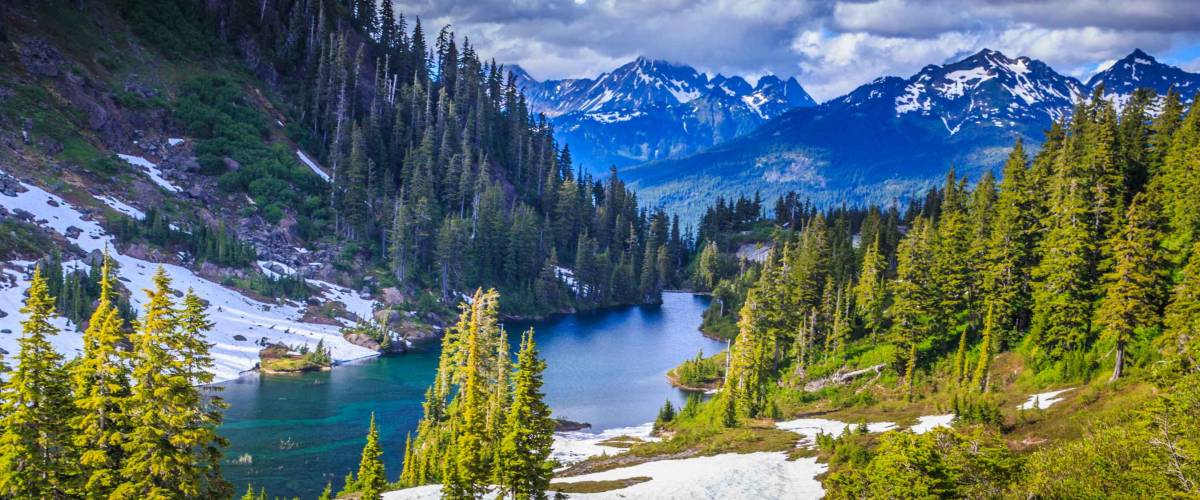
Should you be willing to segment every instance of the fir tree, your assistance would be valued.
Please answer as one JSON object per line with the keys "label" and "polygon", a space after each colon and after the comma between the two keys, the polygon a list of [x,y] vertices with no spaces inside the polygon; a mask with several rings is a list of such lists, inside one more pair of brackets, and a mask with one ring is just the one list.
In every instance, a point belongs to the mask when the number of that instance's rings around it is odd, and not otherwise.
{"label": "fir tree", "polygon": [[877,232],[872,243],[868,244],[864,256],[858,281],[854,288],[854,300],[856,312],[866,330],[870,332],[873,342],[877,332],[883,328],[887,303],[886,273],[887,269],[886,257],[881,253],[882,235]]}
{"label": "fir tree", "polygon": [[388,483],[382,458],[382,451],[379,444],[374,412],[372,412],[366,442],[362,450],[359,468],[354,483],[354,490],[360,494],[359,498],[366,500],[379,500]]}
{"label": "fir tree", "polygon": [[994,306],[990,306],[985,319],[984,327],[980,344],[980,354],[978,362],[971,381],[971,387],[979,389],[982,392],[986,392],[988,377],[992,354],[994,348]]}
{"label": "fir tree", "polygon": [[71,424],[74,445],[80,451],[79,462],[83,475],[83,489],[89,498],[106,498],[119,480],[122,457],[122,442],[130,427],[121,408],[130,391],[129,377],[124,353],[119,346],[123,339],[124,322],[114,303],[112,262],[105,250],[99,278],[100,293],[98,303],[83,334],[84,347],[81,359],[73,366],[72,375],[77,413]]}
{"label": "fir tree", "polygon": [[8,374],[2,393],[0,415],[0,493],[9,498],[47,499],[64,498],[72,494],[75,469],[69,424],[73,408],[70,399],[70,381],[61,355],[55,351],[49,339],[59,331],[51,322],[56,301],[49,293],[48,285],[39,267],[35,269],[22,312],[27,318],[23,320],[15,368]]}
{"label": "fir tree", "polygon": [[1035,212],[1036,198],[1045,194],[1035,192],[1043,187],[1031,185],[1022,142],[1018,140],[1003,169],[1003,174],[990,231],[982,276],[985,303],[993,316],[994,326],[1004,333],[1004,341],[1011,345],[1016,342],[1027,326],[1031,307],[1030,273],[1034,264],[1034,253],[1039,223]]}
{"label": "fir tree", "polygon": [[1159,342],[1171,366],[1170,372],[1192,373],[1200,371],[1200,241],[1191,248],[1190,257],[1184,267],[1180,281],[1174,286],[1170,302],[1166,308],[1164,323],[1165,331]]}
{"label": "fir tree", "polygon": [[529,499],[546,498],[545,492],[553,475],[552,463],[548,461],[553,441],[554,422],[551,418],[551,409],[544,403],[541,388],[545,362],[539,359],[532,328],[523,335],[517,365],[512,401],[506,421],[507,427],[501,445],[501,459],[498,465],[498,474],[502,487],[512,498]]}
{"label": "fir tree", "polygon": [[212,375],[198,375],[198,371],[211,365],[206,345],[192,330],[208,323],[193,307],[199,299],[191,298],[192,305],[181,312],[175,310],[171,298],[170,279],[160,266],[153,277],[154,290],[148,290],[144,314],[132,339],[133,347],[131,358],[133,386],[124,411],[129,419],[132,430],[126,437],[123,448],[126,458],[121,471],[122,482],[114,491],[114,496],[153,498],[231,496],[230,486],[221,478],[219,468],[220,450],[224,443],[215,433],[221,419],[219,407],[205,407],[204,399],[194,383]]}
{"label": "fir tree", "polygon": [[1139,193],[1134,199],[1127,212],[1122,229],[1115,235],[1110,244],[1114,262],[1113,270],[1105,276],[1106,293],[1096,313],[1097,322],[1102,329],[1102,337],[1115,343],[1115,360],[1111,380],[1116,381],[1122,374],[1127,346],[1132,341],[1138,329],[1152,327],[1159,319],[1163,285],[1165,281],[1165,261],[1160,246],[1159,223],[1158,218],[1159,208],[1153,204],[1146,193]]}
{"label": "fir tree", "polygon": [[1040,246],[1041,262],[1034,270],[1035,287],[1033,293],[1034,305],[1031,333],[1041,355],[1053,360],[1061,359],[1068,353],[1081,349],[1089,340],[1093,286],[1095,244],[1089,222],[1087,202],[1085,196],[1086,189],[1081,180],[1065,172],[1060,172],[1051,216],[1050,229]]}

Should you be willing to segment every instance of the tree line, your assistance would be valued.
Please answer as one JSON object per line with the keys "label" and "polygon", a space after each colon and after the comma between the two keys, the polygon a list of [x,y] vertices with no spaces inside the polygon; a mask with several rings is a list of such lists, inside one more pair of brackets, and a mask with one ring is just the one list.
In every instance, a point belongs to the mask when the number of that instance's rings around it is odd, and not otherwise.
{"label": "tree line", "polygon": [[169,278],[160,266],[156,273],[141,317],[135,323],[127,323],[116,306],[115,275],[106,254],[99,271],[97,304],[83,332],[83,352],[71,361],[55,350],[52,339],[59,333],[53,322],[55,301],[40,266],[35,269],[22,312],[25,316],[14,366],[0,390],[0,496],[22,499],[105,498],[229,498],[232,494],[230,485],[221,477],[220,462],[225,441],[216,434],[225,404],[208,389],[199,387],[212,381],[210,347],[203,337],[213,327],[206,317],[204,301],[189,290],[178,305],[174,301]]}
{"label": "tree line", "polygon": [[543,498],[553,475],[553,462],[549,460],[555,424],[541,392],[543,371],[546,365],[539,357],[532,328],[523,333],[515,364],[510,356],[506,333],[499,323],[499,294],[494,290],[484,291],[480,289],[461,308],[460,320],[443,337],[438,369],[433,385],[429,387],[415,438],[410,434],[405,444],[403,467],[396,482],[389,482],[382,462],[376,424],[373,415],[358,472],[347,476],[339,496],[354,493],[365,499],[378,499],[383,491],[440,482],[442,498],[480,498],[490,490],[514,498]]}
{"label": "tree line", "polygon": [[1111,368],[1111,379],[1118,380],[1129,366],[1142,366],[1144,359],[1130,360],[1130,346],[1155,344],[1181,364],[1194,367],[1196,288],[1188,271],[1197,268],[1195,192],[1200,180],[1193,159],[1200,144],[1200,113],[1186,111],[1175,91],[1161,98],[1161,113],[1151,118],[1152,92],[1139,90],[1118,114],[1113,104],[1098,95],[1077,105],[1072,116],[1049,129],[1043,147],[1030,161],[1020,141],[1014,146],[999,182],[987,171],[973,187],[950,170],[942,187],[899,217],[897,210],[869,209],[860,224],[858,249],[851,244],[847,217],[838,216],[831,228],[823,214],[810,215],[796,231],[779,231],[772,254],[753,272],[754,282],[744,293],[726,388],[740,415],[755,416],[769,411],[771,386],[824,374],[843,366],[850,342],[886,343],[890,362],[910,389],[921,372],[947,356],[953,360],[952,381],[977,392],[987,390],[990,358],[1002,350],[1021,349],[1047,380],[1082,380],[1103,365]]}
{"label": "tree line", "polygon": [[[259,145],[270,135],[270,126],[238,83],[208,79],[183,85],[175,112],[198,139],[196,150],[205,172],[220,176],[222,189],[250,194],[269,221],[298,213],[304,235],[352,242],[353,255],[383,269],[394,283],[433,290],[446,302],[457,301],[456,292],[491,286],[503,292],[506,312],[525,313],[658,301],[661,290],[680,283],[676,271],[687,260],[690,246],[675,217],[639,206],[636,197],[614,173],[598,179],[572,163],[569,147],[557,144],[545,117],[532,115],[511,74],[493,61],[483,61],[467,39],[459,40],[448,25],[431,37],[419,19],[411,21],[393,10],[392,1],[272,0],[258,3],[232,2],[209,6],[215,31],[227,41],[252,40],[262,50],[259,71],[278,76],[278,88],[291,98],[277,105],[291,118],[285,131],[329,170],[330,182],[325,186],[289,152]],[[171,24],[168,9],[146,12],[131,5],[126,16],[147,24]],[[232,171],[225,157],[240,165]]]}

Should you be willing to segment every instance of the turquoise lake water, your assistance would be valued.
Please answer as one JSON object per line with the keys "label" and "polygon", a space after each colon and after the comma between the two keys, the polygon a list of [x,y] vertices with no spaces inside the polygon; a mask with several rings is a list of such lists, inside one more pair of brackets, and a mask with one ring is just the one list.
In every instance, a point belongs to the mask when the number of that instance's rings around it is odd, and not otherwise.
{"label": "turquoise lake water", "polygon": [[[331,371],[298,375],[262,376],[255,374],[221,384],[225,400],[230,404],[220,433],[230,440],[223,471],[240,494],[249,482],[266,488],[271,496],[315,498],[328,480],[336,489],[347,472],[356,470],[371,411],[377,415],[389,480],[395,480],[400,470],[406,433],[414,431],[421,414],[421,403],[436,369],[439,345],[431,341],[405,354],[343,365]],[[709,298],[680,293],[667,293],[661,306],[625,307],[558,317],[539,322],[506,323],[515,356],[520,331],[534,326],[540,354],[547,362],[544,391],[556,417],[591,423],[594,431],[651,422],[666,399],[681,406],[686,394],[669,386],[664,376],[667,370],[702,350],[707,354],[718,352],[725,344],[701,336],[698,328]]]}

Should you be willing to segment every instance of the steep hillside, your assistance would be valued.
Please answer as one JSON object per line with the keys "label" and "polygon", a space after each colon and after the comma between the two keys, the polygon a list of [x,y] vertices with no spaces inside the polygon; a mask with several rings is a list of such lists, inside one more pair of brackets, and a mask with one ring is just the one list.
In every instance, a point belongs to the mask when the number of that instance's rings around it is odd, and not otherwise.
{"label": "steep hillside", "polygon": [[[619,304],[655,302],[687,249],[665,212],[643,212],[619,179],[578,176],[547,130],[533,120],[516,87],[503,85],[499,67],[485,65],[447,29],[429,43],[419,22],[410,28],[399,15],[390,24],[369,11],[371,4],[313,0],[262,3],[178,0],[151,2],[115,1],[84,3],[64,1],[6,3],[1,7],[0,58],[0,208],[0,250],[6,263],[3,331],[16,331],[20,295],[35,265],[50,270],[52,290],[69,331],[80,329],[95,301],[95,266],[107,246],[121,268],[123,315],[133,318],[153,267],[163,263],[180,291],[189,286],[203,292],[221,332],[216,347],[222,379],[254,366],[259,349],[278,341],[295,348],[324,341],[339,361],[403,347],[401,340],[433,336],[466,292],[482,287],[505,291],[504,314],[530,316]],[[61,347],[74,351],[79,337],[73,332]],[[0,346],[12,353],[13,337],[5,335]]]}

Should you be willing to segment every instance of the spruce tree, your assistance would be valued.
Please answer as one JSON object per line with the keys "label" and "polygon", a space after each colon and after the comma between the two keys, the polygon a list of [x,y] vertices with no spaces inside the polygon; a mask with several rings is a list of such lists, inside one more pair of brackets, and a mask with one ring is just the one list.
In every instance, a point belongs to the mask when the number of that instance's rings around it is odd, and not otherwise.
{"label": "spruce tree", "polygon": [[1080,350],[1088,343],[1092,315],[1091,306],[1094,294],[1095,252],[1096,245],[1087,197],[1088,187],[1070,168],[1071,157],[1069,151],[1064,151],[1057,176],[1048,232],[1040,244],[1041,263],[1034,270],[1035,287],[1033,293],[1034,304],[1031,331],[1039,357],[1050,360],[1061,360],[1066,354]]}
{"label": "spruce tree", "polygon": [[971,380],[971,387],[977,389],[982,392],[986,392],[989,372],[992,354],[995,349],[995,343],[994,324],[995,326],[994,306],[989,306],[985,320],[984,327],[980,344],[980,356]]}
{"label": "spruce tree", "polygon": [[526,499],[542,499],[553,475],[553,464],[548,461],[553,441],[554,422],[551,418],[551,409],[543,402],[544,395],[541,390],[545,362],[539,359],[533,332],[531,328],[523,336],[518,357],[512,401],[506,421],[507,426],[501,446],[501,460],[498,466],[498,475],[505,492],[513,498]]}
{"label": "spruce tree", "polygon": [[208,376],[196,372],[212,365],[203,339],[195,337],[207,323],[202,312],[194,309],[200,301],[189,293],[191,305],[182,311],[175,310],[171,297],[170,279],[160,265],[153,277],[154,289],[148,290],[142,319],[132,339],[133,349],[131,356],[133,386],[125,408],[132,430],[126,437],[123,447],[126,458],[121,471],[122,482],[114,492],[114,496],[150,498],[195,497],[229,497],[232,493],[230,485],[221,478],[219,469],[220,451],[224,443],[215,432],[220,420],[219,402],[206,405],[198,387],[192,385]]}
{"label": "spruce tree", "polygon": [[[1027,326],[1031,307],[1030,274],[1034,264],[1034,253],[1040,221],[1036,219],[1035,200],[1046,194],[1034,192],[1039,188],[1031,185],[1022,142],[1018,141],[1005,164],[990,231],[987,241],[987,251],[982,272],[982,287],[985,295],[983,299],[993,317],[994,326],[1004,335],[1003,342],[1011,345],[1016,343]],[[1002,339],[994,339],[997,346]]]}
{"label": "spruce tree", "polygon": [[382,458],[382,452],[379,441],[374,412],[372,412],[366,442],[362,450],[359,468],[355,478],[354,490],[360,494],[359,498],[366,500],[379,500],[388,483]]}
{"label": "spruce tree", "polygon": [[887,282],[886,278],[887,266],[886,256],[881,253],[882,235],[877,232],[874,237],[872,243],[868,244],[864,256],[858,281],[854,288],[854,298],[855,310],[864,328],[869,332],[873,342],[877,332],[883,328],[885,320],[885,313],[887,306]]}
{"label": "spruce tree", "polygon": [[39,266],[35,269],[22,312],[24,317],[15,368],[8,374],[1,393],[0,424],[0,496],[23,499],[44,499],[65,498],[73,493],[76,465],[72,452],[69,422],[74,408],[70,399],[70,380],[61,355],[55,351],[49,339],[60,332],[50,321],[54,315],[55,299],[50,295],[48,286]]}
{"label": "spruce tree", "polygon": [[129,396],[130,384],[125,355],[120,345],[124,338],[124,323],[114,303],[111,261],[106,250],[103,258],[99,280],[99,300],[83,334],[83,352],[79,361],[73,365],[72,374],[77,415],[72,421],[73,443],[80,451],[79,462],[83,475],[83,488],[89,498],[107,498],[119,479],[123,452],[121,448],[125,434],[129,432],[129,424],[123,412],[122,404]]}
{"label": "spruce tree", "polygon": [[1194,373],[1200,370],[1200,241],[1191,248],[1190,256],[1183,270],[1180,281],[1174,286],[1171,298],[1165,312],[1164,325],[1164,334],[1158,341],[1171,367],[1169,373]]}
{"label": "spruce tree", "polygon": [[894,293],[894,303],[889,311],[892,319],[892,339],[898,345],[907,348],[906,380],[911,384],[913,372],[916,366],[917,345],[927,340],[935,322],[936,296],[932,289],[930,272],[932,267],[930,249],[931,230],[923,217],[915,221],[906,238],[901,241],[898,253],[897,278],[892,286]]}
{"label": "spruce tree", "polygon": [[1137,330],[1153,326],[1160,318],[1158,312],[1161,306],[1163,285],[1165,281],[1165,260],[1160,247],[1160,234],[1159,209],[1145,193],[1139,193],[1134,199],[1127,212],[1122,229],[1115,235],[1110,244],[1114,262],[1113,269],[1105,276],[1106,292],[1097,312],[1097,322],[1102,329],[1102,337],[1115,343],[1115,360],[1111,381],[1117,380],[1122,374],[1127,346],[1133,340]]}
{"label": "spruce tree", "polygon": [[774,342],[772,335],[765,327],[759,289],[753,287],[749,292],[740,314],[738,335],[731,348],[729,355],[731,359],[726,382],[726,397],[734,398],[738,411],[750,417],[758,416],[766,407],[769,372],[772,354],[770,349]]}

